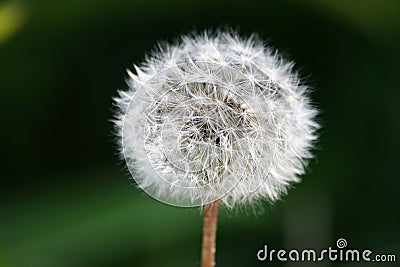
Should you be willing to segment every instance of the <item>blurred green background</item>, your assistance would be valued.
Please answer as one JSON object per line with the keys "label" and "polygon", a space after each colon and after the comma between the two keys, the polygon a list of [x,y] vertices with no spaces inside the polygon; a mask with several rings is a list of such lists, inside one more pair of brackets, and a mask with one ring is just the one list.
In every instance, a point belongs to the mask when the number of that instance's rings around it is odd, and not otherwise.
{"label": "blurred green background", "polygon": [[[265,244],[275,249],[335,247],[336,239],[347,238],[349,248],[370,249],[376,253],[397,254],[397,263],[367,264],[371,266],[400,266],[400,218],[399,209],[400,183],[399,167],[400,135],[400,2],[396,0],[362,0],[210,1],[152,1],[116,0],[112,1],[76,0],[64,1],[34,0],[28,1],[0,1],[0,64],[2,175],[0,190],[0,267],[161,266],[199,266],[202,218],[199,209],[176,208],[157,202],[135,188],[121,162],[117,158],[109,121],[112,116],[112,98],[118,89],[125,88],[126,69],[141,61],[158,40],[172,40],[181,33],[226,25],[237,27],[242,34],[257,32],[282,52],[298,63],[299,69],[316,89],[311,98],[320,106],[323,127],[316,156],[302,182],[294,187],[284,199],[273,205],[265,204],[263,214],[254,217],[251,210],[220,211],[217,251],[217,266],[313,266],[310,262],[301,264],[257,261],[256,254]],[[314,266],[367,266],[365,263],[325,262]]]}

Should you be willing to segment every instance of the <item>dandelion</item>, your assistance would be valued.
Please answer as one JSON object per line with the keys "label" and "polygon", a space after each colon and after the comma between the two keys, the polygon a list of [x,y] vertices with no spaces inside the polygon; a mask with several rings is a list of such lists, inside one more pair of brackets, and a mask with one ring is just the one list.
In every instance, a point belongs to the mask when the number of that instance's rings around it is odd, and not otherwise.
{"label": "dandelion", "polygon": [[118,110],[115,121],[121,152],[131,173],[139,187],[155,198],[168,204],[187,207],[204,206],[203,266],[213,266],[217,209],[220,201],[228,210],[238,205],[255,205],[260,199],[275,201],[285,194],[290,185],[300,181],[299,175],[304,174],[307,160],[313,156],[310,151],[319,125],[315,121],[317,110],[312,106],[308,97],[308,88],[293,70],[293,62],[288,61],[253,35],[247,38],[240,38],[234,30],[214,33],[206,32],[200,35],[183,36],[178,43],[160,45],[133,73],[129,70],[129,90],[119,92],[119,96],[114,99]]}

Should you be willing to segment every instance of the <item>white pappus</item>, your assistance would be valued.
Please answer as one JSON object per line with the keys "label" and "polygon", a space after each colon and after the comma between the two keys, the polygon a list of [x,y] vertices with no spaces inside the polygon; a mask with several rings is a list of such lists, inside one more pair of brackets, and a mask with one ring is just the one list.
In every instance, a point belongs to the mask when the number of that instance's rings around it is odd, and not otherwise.
{"label": "white pappus", "polygon": [[129,71],[128,90],[119,92],[119,96],[114,99],[117,109],[115,124],[121,152],[132,175],[139,187],[155,198],[169,204],[181,206],[200,206],[219,199],[226,207],[231,208],[238,204],[253,204],[262,199],[274,201],[280,198],[291,184],[300,181],[299,176],[304,173],[307,160],[312,157],[311,151],[319,126],[315,119],[318,111],[310,102],[308,95],[308,86],[303,83],[293,69],[293,62],[288,61],[254,35],[243,39],[234,31],[219,31],[184,36],[174,44],[164,44],[146,58],[145,62],[135,67],[135,73]]}

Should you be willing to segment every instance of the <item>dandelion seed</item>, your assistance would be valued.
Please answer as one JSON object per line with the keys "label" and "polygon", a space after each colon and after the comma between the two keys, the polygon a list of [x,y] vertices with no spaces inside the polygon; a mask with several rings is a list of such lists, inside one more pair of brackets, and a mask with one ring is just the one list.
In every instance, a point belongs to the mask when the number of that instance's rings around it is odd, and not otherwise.
{"label": "dandelion seed", "polygon": [[120,138],[120,148],[128,167],[139,186],[153,197],[169,204],[181,206],[201,206],[219,199],[226,207],[231,208],[238,204],[252,204],[261,199],[276,200],[285,193],[289,185],[299,181],[299,175],[303,174],[307,159],[312,156],[310,152],[318,126],[314,119],[317,113],[307,96],[308,87],[299,80],[297,73],[293,71],[293,63],[286,60],[254,36],[244,39],[232,32],[205,33],[197,36],[185,36],[176,44],[164,46],[149,56],[145,62],[135,69],[135,74],[129,71],[129,91],[121,91],[115,102],[118,108],[115,124]]}

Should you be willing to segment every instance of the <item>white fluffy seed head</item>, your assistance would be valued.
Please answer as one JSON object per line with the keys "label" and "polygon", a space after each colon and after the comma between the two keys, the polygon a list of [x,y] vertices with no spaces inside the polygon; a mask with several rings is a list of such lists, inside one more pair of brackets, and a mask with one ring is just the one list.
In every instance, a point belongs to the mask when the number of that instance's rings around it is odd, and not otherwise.
{"label": "white fluffy seed head", "polygon": [[114,99],[118,109],[115,122],[121,152],[131,173],[139,187],[155,198],[169,204],[181,206],[200,206],[219,199],[230,209],[238,204],[254,204],[261,199],[276,201],[292,183],[299,182],[299,175],[304,174],[306,161],[313,156],[310,152],[319,126],[315,121],[317,111],[311,104],[307,95],[308,87],[299,80],[297,73],[293,71],[293,63],[285,60],[276,52],[255,37],[241,38],[233,31],[212,33],[206,32],[200,35],[183,36],[178,43],[162,46],[148,57],[134,72],[129,71],[129,90],[119,92],[119,96]]}

